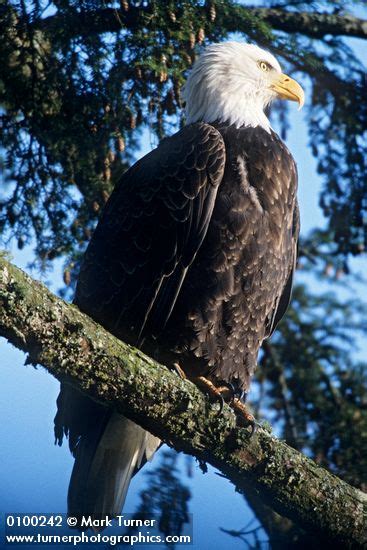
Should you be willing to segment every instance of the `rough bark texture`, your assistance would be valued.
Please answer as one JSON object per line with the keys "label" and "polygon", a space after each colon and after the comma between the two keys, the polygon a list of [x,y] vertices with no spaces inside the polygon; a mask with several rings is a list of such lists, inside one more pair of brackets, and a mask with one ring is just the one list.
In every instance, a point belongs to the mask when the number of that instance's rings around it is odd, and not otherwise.
{"label": "rough bark texture", "polygon": [[275,29],[291,33],[299,33],[316,38],[322,38],[327,35],[338,36],[349,36],[363,38],[367,38],[367,21],[356,17],[350,14],[343,15],[312,12],[291,12],[283,9],[275,8],[253,8],[252,13],[270,25]]}
{"label": "rough bark texture", "polygon": [[[248,32],[249,17],[255,17],[270,25],[273,29],[293,33],[299,33],[316,38],[322,38],[327,35],[338,36],[346,36],[362,38],[367,38],[367,21],[348,14],[343,15],[312,12],[293,12],[278,8],[259,8],[247,7],[234,4],[225,6],[225,12],[223,22],[227,31]],[[71,17],[70,12],[66,15],[58,14],[37,21],[35,28],[45,31],[51,36],[61,28],[68,27],[68,32],[79,36],[119,31],[123,28],[129,28],[134,27],[139,19],[150,18],[150,13],[149,9],[131,7],[127,12],[122,9],[107,8],[98,10],[81,12],[75,10],[75,16]],[[221,7],[217,6],[218,20],[222,21]]]}
{"label": "rough bark texture", "polygon": [[261,429],[250,439],[248,429],[236,427],[235,416],[227,405],[219,415],[217,405],[210,404],[207,398],[190,382],[181,379],[137,350],[116,339],[73,306],[64,302],[0,256],[0,334],[28,354],[28,363],[41,364],[56,377],[68,381],[95,399],[109,404],[146,428],[172,446],[208,462],[218,469],[242,491],[249,487],[280,514],[288,516],[305,529],[311,529],[329,542],[342,547],[362,547],[367,544],[367,495],[345,483],[271,435],[268,431]]}

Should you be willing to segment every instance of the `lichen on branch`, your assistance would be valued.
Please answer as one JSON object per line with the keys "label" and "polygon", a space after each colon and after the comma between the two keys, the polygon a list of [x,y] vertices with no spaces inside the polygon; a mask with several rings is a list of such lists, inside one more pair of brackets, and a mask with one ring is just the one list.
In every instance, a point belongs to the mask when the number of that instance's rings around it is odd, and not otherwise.
{"label": "lichen on branch", "polygon": [[241,493],[249,486],[279,513],[288,516],[302,527],[316,532],[329,543],[346,548],[366,547],[367,539],[367,495],[347,484],[273,436],[261,427],[251,439],[248,430],[237,426],[235,416],[226,404],[221,412],[193,384],[180,378],[138,350],[118,340],[73,306],[56,297],[41,284],[33,280],[1,255],[0,260],[0,335],[28,354],[27,362],[42,365],[59,380],[67,381],[94,399],[109,405],[138,423],[178,450],[183,451],[211,464],[229,479]]}

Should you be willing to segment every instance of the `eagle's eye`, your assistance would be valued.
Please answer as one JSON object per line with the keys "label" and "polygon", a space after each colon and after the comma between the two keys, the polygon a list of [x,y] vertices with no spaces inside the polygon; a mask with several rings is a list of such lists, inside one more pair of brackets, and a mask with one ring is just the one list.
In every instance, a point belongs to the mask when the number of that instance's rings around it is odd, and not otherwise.
{"label": "eagle's eye", "polygon": [[258,64],[259,68],[263,71],[266,72],[270,70],[270,66],[267,62],[263,61],[260,61]]}

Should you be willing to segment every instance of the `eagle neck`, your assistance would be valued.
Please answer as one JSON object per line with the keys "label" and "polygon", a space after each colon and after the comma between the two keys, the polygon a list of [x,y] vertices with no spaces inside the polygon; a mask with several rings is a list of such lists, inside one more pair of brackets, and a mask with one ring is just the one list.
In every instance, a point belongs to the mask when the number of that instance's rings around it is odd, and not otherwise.
{"label": "eagle neck", "polygon": [[238,129],[243,128],[261,128],[270,134],[272,130],[269,120],[263,111],[251,110],[242,110],[238,112],[233,112],[226,114],[212,113],[212,116],[204,116],[200,119],[196,120],[187,120],[187,124],[198,122],[205,122],[211,124],[217,123],[229,126],[233,126]]}

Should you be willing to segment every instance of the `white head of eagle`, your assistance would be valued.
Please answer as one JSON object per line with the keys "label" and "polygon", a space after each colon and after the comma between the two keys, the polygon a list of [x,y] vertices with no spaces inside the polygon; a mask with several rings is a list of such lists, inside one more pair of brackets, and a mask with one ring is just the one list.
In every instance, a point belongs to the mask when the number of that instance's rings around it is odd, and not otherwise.
{"label": "white head of eagle", "polygon": [[264,111],[271,101],[276,98],[293,100],[299,102],[299,109],[304,105],[304,92],[300,85],[288,76],[282,73],[279,63],[271,53],[260,48],[256,45],[236,42],[226,42],[208,46],[194,64],[183,90],[183,97],[186,103],[186,118],[188,124],[200,121],[211,123],[215,121],[226,122],[237,127],[246,126],[259,126],[270,132],[270,123]]}

